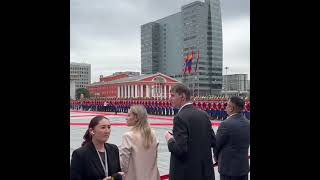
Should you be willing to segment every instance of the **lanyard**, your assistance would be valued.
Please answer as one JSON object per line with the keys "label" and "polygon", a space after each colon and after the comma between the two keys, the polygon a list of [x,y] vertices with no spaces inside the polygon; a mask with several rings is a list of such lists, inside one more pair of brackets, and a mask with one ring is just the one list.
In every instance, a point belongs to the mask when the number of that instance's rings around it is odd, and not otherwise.
{"label": "lanyard", "polygon": [[107,157],[106,148],[105,151],[105,164],[103,164],[103,162],[99,152],[97,150],[96,148],[96,150],[100,160],[100,162],[105,172],[105,176],[108,176],[107,163]]}

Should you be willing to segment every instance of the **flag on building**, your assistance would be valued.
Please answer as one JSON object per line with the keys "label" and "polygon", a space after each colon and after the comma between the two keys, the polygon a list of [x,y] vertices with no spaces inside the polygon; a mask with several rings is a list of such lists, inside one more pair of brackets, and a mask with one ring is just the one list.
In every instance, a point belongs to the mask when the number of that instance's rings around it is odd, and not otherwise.
{"label": "flag on building", "polygon": [[200,52],[198,48],[197,60],[195,70],[196,73],[197,71],[197,67],[199,62],[200,56]]}
{"label": "flag on building", "polygon": [[187,67],[189,74],[190,74],[192,70],[192,62],[194,54],[193,49],[192,52],[189,56],[188,54]]}
{"label": "flag on building", "polygon": [[184,76],[187,70],[187,65],[188,57],[188,53],[184,58],[184,63],[183,68]]}

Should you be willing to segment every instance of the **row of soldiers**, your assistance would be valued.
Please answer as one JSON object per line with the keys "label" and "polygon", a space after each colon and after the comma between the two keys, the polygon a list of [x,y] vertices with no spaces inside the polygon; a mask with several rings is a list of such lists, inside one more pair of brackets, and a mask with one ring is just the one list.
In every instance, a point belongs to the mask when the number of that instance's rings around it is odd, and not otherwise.
{"label": "row of soldiers", "polygon": [[[153,98],[143,99],[128,99],[111,98],[107,99],[93,99],[71,100],[71,110],[95,111],[104,112],[113,112],[117,113],[118,112],[127,113],[130,106],[136,104],[143,105],[146,107],[148,114],[154,115],[167,116],[171,116],[175,115],[178,111],[178,109],[174,108],[171,103],[169,99],[158,99]],[[226,109],[227,103],[227,99],[219,99],[197,98],[193,98],[193,105],[198,108],[202,110],[207,112],[212,119],[221,120],[225,119],[227,116]],[[246,101],[244,115],[250,120],[250,101],[247,99]]]}

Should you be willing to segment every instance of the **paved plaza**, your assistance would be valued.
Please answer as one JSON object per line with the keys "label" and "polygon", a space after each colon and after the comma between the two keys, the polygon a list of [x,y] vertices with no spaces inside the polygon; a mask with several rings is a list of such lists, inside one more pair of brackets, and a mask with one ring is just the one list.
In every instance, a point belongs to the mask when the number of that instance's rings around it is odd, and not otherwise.
{"label": "paved plaza", "polygon": [[[119,146],[121,144],[122,136],[129,129],[126,125],[126,121],[125,119],[127,115],[119,112],[116,116],[114,113],[88,112],[81,112],[71,111],[70,114],[70,160],[73,151],[78,148],[79,148],[83,140],[82,138],[88,126],[88,124],[93,117],[99,114],[103,114],[111,120],[111,134],[108,142],[115,144]],[[161,175],[167,175],[169,172],[170,153],[168,150],[166,142],[164,136],[165,130],[172,130],[172,121],[173,117],[163,116],[154,116],[150,115],[148,119],[151,126],[156,132],[159,143],[158,154],[158,167]],[[215,172],[216,180],[219,180],[219,174],[215,166]],[[218,127],[213,125],[213,129],[216,133]]]}

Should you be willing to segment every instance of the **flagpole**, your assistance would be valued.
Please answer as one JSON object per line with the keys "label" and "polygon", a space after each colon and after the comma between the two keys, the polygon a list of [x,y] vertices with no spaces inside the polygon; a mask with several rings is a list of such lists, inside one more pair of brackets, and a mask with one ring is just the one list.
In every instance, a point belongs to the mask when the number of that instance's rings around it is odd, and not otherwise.
{"label": "flagpole", "polygon": [[197,95],[199,98],[199,78],[198,65],[200,57],[200,51],[198,47],[197,60],[195,70],[195,75],[197,79],[198,83],[197,90]]}
{"label": "flagpole", "polygon": [[193,81],[193,96],[194,98],[195,85],[195,81],[194,80],[195,76],[192,77]]}
{"label": "flagpole", "polygon": [[197,76],[198,84],[198,91],[197,96],[199,96],[199,72],[197,72]]}

